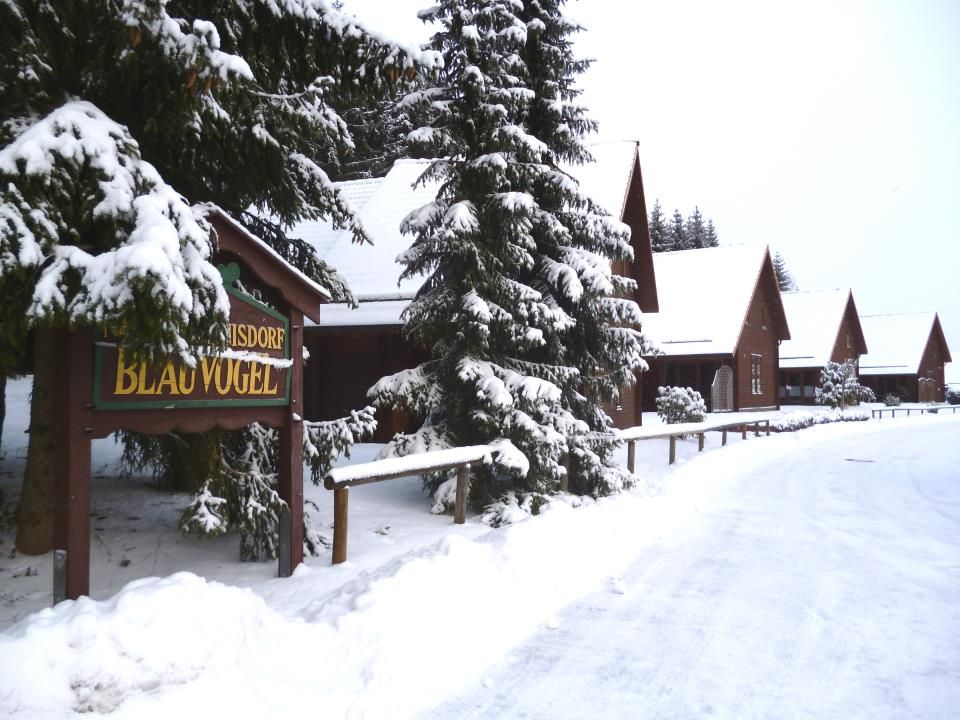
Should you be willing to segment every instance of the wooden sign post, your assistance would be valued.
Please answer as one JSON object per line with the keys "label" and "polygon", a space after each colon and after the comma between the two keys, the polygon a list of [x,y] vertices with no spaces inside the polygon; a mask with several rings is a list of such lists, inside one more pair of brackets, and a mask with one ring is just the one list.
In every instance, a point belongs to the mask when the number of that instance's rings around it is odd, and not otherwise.
{"label": "wooden sign post", "polygon": [[[174,431],[199,432],[214,428],[237,429],[256,422],[278,429],[280,446],[278,475],[279,495],[287,503],[289,514],[280,525],[287,532],[281,543],[279,574],[287,577],[303,559],[303,428],[303,314],[318,322],[320,305],[328,299],[324,290],[284,262],[276,253],[217,208],[207,214],[218,235],[218,254],[231,298],[229,350],[214,358],[204,358],[192,369],[177,359],[154,366],[131,363],[119,349],[119,337],[108,329],[61,332],[58,365],[58,410],[54,421],[57,440],[55,522],[57,551],[65,551],[64,597],[74,599],[89,593],[91,441],[122,429],[151,435]],[[271,307],[229,286],[244,272],[243,279],[268,293],[277,307]]]}

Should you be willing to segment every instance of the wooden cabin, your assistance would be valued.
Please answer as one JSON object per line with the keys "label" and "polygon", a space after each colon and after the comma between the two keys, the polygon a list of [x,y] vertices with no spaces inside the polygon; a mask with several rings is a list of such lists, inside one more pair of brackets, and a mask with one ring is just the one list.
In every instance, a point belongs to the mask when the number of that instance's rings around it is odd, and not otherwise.
{"label": "wooden cabin", "polygon": [[[366,391],[382,377],[425,361],[427,353],[404,342],[401,336],[401,314],[417,292],[422,279],[399,279],[402,268],[396,261],[397,255],[409,247],[413,238],[400,234],[399,227],[407,213],[433,200],[437,190],[435,182],[413,187],[429,160],[398,160],[384,178],[337,183],[337,187],[353,206],[374,243],[373,247],[354,245],[349,232],[338,231],[323,223],[305,223],[291,230],[291,235],[310,241],[321,257],[344,277],[360,306],[354,309],[342,304],[325,305],[320,321],[305,328],[305,344],[310,354],[305,377],[305,410],[308,420],[333,419],[368,404]],[[634,298],[643,312],[657,311],[657,293],[637,143],[617,142],[590,147],[596,162],[568,170],[578,179],[585,193],[632,228],[633,261],[616,266],[615,271],[638,281]],[[640,393],[636,386],[625,390],[619,403],[607,410],[619,428],[640,424]],[[410,419],[396,413],[379,411],[376,441],[388,441],[395,433],[412,429]]]}
{"label": "wooden cabin", "polygon": [[644,316],[644,330],[658,345],[661,354],[647,359],[650,366],[643,387],[643,411],[655,411],[659,386],[684,386],[699,391],[711,412],[778,408],[779,344],[791,336],[768,248],[722,246],[713,248],[658,253],[654,255],[655,274],[658,280],[659,312]]}
{"label": "wooden cabin", "polygon": [[816,291],[798,291],[782,293],[782,298],[792,338],[781,343],[779,350],[780,371],[779,398],[782,404],[815,404],[821,369],[830,361],[840,363],[851,360],[859,367],[859,357],[867,352],[866,341],[851,289],[836,289]]}
{"label": "wooden cabin", "polygon": [[871,388],[881,401],[887,394],[897,395],[903,402],[943,402],[945,398],[945,364],[952,360],[938,315],[933,312],[866,315],[860,317],[870,351],[860,358],[860,373],[861,383]]}

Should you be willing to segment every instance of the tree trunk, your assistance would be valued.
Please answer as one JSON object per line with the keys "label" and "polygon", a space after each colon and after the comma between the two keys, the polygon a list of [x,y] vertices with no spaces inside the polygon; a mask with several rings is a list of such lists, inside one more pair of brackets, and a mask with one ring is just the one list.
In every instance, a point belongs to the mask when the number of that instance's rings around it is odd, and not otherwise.
{"label": "tree trunk", "polygon": [[16,548],[26,554],[40,554],[53,550],[54,540],[55,446],[54,430],[57,360],[57,332],[49,329],[37,329],[35,336],[34,359],[34,376],[32,394],[28,452],[17,516]]}

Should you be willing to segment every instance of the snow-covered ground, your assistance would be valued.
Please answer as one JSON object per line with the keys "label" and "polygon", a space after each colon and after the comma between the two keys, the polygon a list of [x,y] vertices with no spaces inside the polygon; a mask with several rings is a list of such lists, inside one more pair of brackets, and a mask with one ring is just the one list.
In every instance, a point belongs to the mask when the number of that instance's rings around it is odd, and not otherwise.
{"label": "snow-covered ground", "polygon": [[[949,717],[960,701],[960,418],[949,415],[829,425],[744,442],[734,435],[725,449],[708,436],[707,451],[698,456],[694,439],[681,443],[677,466],[666,466],[666,440],[640,442],[638,462],[648,487],[575,510],[560,503],[528,522],[491,531],[474,519],[455,527],[448,516],[432,516],[415,480],[393,481],[351,490],[350,563],[331,568],[328,556],[310,559],[290,580],[274,580],[275,563],[239,564],[235,539],[204,541],[178,535],[175,519],[184,499],[115,478],[117,447],[108,439],[95,447],[93,596],[25,616],[49,602],[50,559],[12,556],[9,530],[0,541],[0,628],[14,623],[0,638],[0,716],[61,717],[86,710],[111,711],[114,717],[272,717],[287,713],[366,718],[439,717]],[[5,428],[0,483],[8,503],[22,463],[22,413],[13,411]],[[331,516],[330,493],[311,487],[325,521]],[[21,382],[7,394],[11,410],[26,399]],[[369,459],[377,448],[364,445],[353,460]],[[526,667],[529,683],[513,683]]]}

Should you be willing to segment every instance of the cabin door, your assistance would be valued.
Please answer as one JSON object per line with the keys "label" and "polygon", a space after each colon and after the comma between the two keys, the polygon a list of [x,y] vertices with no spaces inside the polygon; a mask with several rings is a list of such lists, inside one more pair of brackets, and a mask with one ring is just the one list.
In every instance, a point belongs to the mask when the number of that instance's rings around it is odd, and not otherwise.
{"label": "cabin door", "polygon": [[729,411],[733,410],[733,372],[731,367],[723,365],[716,372],[711,388],[711,412]]}

